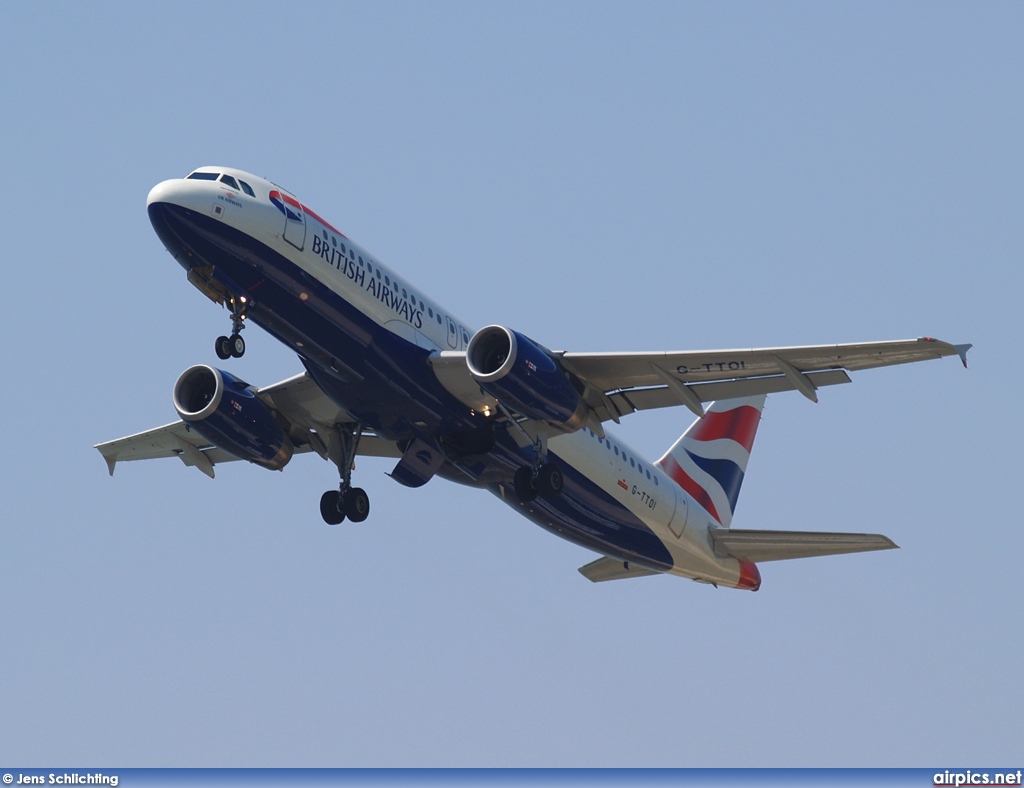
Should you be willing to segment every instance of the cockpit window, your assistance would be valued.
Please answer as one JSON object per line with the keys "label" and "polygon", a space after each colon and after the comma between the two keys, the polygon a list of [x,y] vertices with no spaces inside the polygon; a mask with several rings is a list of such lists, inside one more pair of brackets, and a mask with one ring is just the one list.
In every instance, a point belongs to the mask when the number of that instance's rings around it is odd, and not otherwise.
{"label": "cockpit window", "polygon": [[236,181],[232,176],[226,174],[221,176],[220,181],[221,182],[236,190],[236,191],[240,189]]}
{"label": "cockpit window", "polygon": [[247,195],[256,198],[253,189],[244,181],[239,180],[239,185],[240,183],[241,188]]}
{"label": "cockpit window", "polygon": [[203,172],[192,172],[186,179],[190,179],[214,181],[219,177],[219,173]]}

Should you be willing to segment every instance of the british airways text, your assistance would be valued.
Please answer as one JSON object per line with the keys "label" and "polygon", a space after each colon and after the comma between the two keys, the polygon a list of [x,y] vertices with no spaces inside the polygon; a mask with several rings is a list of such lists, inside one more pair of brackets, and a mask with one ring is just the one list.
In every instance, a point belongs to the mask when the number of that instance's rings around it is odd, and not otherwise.
{"label": "british airways text", "polygon": [[339,250],[329,246],[314,234],[312,241],[311,251],[326,261],[330,266],[335,268],[406,320],[415,328],[423,328],[423,313],[397,292],[372,276],[367,277],[366,269],[356,266],[355,262]]}

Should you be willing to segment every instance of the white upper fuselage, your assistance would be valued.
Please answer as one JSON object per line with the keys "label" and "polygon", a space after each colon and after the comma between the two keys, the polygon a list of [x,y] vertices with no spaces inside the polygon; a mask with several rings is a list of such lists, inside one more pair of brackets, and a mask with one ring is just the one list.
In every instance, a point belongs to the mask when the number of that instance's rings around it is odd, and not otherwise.
{"label": "white upper fuselage", "polygon": [[[239,170],[222,167],[200,167],[188,178],[163,181],[150,191],[146,204],[169,202],[217,218],[284,255],[307,273],[332,289],[380,325],[422,347],[439,350],[464,350],[472,333],[467,326],[411,285],[284,190],[267,180]],[[294,222],[270,200],[273,193],[280,193],[286,209],[301,216],[302,222]],[[252,196],[225,183],[224,175],[251,187]],[[203,173],[217,175],[217,181],[199,180],[195,176]]]}

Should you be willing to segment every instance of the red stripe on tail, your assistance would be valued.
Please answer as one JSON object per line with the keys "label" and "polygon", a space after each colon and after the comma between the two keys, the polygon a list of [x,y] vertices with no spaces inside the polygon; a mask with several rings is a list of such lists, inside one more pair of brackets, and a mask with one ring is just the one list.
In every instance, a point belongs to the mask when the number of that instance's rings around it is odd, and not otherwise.
{"label": "red stripe on tail", "polygon": [[723,412],[708,411],[698,424],[696,430],[688,437],[701,441],[711,441],[721,439],[729,439],[737,442],[750,453],[760,418],[760,410],[750,406],[742,406],[731,410]]}

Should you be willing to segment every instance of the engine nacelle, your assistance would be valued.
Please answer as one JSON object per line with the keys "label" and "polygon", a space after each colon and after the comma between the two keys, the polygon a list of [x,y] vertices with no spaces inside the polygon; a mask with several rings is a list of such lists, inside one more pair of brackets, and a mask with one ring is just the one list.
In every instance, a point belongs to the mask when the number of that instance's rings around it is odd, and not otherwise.
{"label": "engine nacelle", "polygon": [[273,470],[280,470],[290,461],[294,448],[290,439],[277,423],[270,411],[241,380],[228,373],[206,365],[196,365],[183,372],[174,386],[173,395],[174,406],[180,417],[194,430],[216,446],[240,458]]}
{"label": "engine nacelle", "polygon": [[498,325],[481,328],[471,339],[467,349],[467,363],[470,373],[483,389],[505,405],[527,417],[548,423],[566,431],[578,431],[585,423],[590,410],[582,398],[582,392],[572,377],[543,349],[525,335]]}

